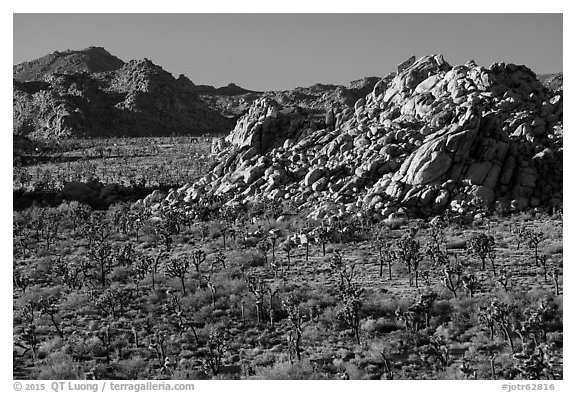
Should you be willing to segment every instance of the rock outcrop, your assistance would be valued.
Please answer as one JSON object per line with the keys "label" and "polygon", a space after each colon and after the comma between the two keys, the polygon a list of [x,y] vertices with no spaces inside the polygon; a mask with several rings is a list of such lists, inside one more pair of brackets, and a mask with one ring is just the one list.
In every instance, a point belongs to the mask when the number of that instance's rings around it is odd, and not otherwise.
{"label": "rock outcrop", "polygon": [[[104,72],[100,72],[105,66],[83,66],[92,63],[87,60],[78,65],[78,70],[69,64],[65,67],[49,67],[39,60],[26,67],[22,65],[15,66],[15,76],[26,81],[14,80],[13,101],[14,133],[20,135],[60,137],[71,136],[156,136],[182,134],[226,133],[234,127],[234,122],[208,107],[194,91],[195,85],[182,74],[178,79],[150,61],[145,59],[121,64],[119,68]],[[38,67],[41,79],[30,81],[30,76]],[[65,59],[74,60],[77,56],[56,56],[63,65]],[[67,72],[57,74],[54,69]],[[84,52],[83,59],[87,56]]]}
{"label": "rock outcrop", "polygon": [[378,81],[370,93],[357,100],[352,110],[335,109],[333,129],[306,120],[301,112],[292,118],[277,101],[257,100],[228,137],[215,148],[219,164],[202,179],[169,195],[167,203],[188,203],[206,195],[226,195],[234,202],[248,201],[259,195],[274,199],[290,199],[313,217],[320,217],[332,210],[335,202],[350,212],[363,210],[381,218],[392,217],[400,208],[432,213],[448,208],[461,212],[480,200],[487,204],[504,203],[520,208],[562,204],[562,137],[563,117],[562,92],[546,89],[528,67],[501,63],[485,68],[470,61],[465,65],[450,66],[440,54],[401,64],[399,73]]}

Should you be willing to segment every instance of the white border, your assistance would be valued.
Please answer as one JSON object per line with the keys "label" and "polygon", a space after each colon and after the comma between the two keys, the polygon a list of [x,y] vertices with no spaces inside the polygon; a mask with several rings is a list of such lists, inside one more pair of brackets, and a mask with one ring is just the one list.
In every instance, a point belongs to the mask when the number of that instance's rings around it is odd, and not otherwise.
{"label": "white border", "polygon": [[[221,0],[196,4],[185,4],[179,1],[121,1],[101,0],[97,5],[85,5],[78,1],[47,1],[30,0],[2,5],[3,50],[12,49],[13,13],[53,13],[57,12],[104,13],[136,13],[209,12],[244,13],[255,12],[346,13],[381,12],[385,13],[406,12],[428,13],[477,12],[512,13],[564,13],[564,64],[572,65],[573,53],[565,42],[572,42],[571,37],[575,37],[573,11],[568,1],[504,1],[500,0],[470,1],[436,1],[414,0],[407,2],[360,1],[331,3],[326,1],[292,0],[285,2],[243,1]],[[12,153],[10,128],[11,97],[11,71],[6,61],[3,66],[2,79],[2,98],[3,140],[1,180],[5,187],[1,220],[3,266],[0,299],[5,322],[1,328],[0,352],[3,356],[1,385],[6,392],[13,391],[11,362],[12,346],[11,340],[12,326],[8,321],[12,315],[12,283],[10,269],[12,257],[11,243],[12,196],[8,193],[12,183],[10,166]],[[481,392],[501,391],[501,381],[350,381],[345,382],[321,381],[291,381],[289,385],[281,381],[195,381],[197,391],[264,391],[272,388],[284,390],[301,389],[305,390],[326,389],[342,392],[352,388],[358,388],[376,391],[422,390],[448,392],[454,391]],[[572,242],[574,235],[574,209],[569,202],[574,200],[572,181],[568,175],[565,182],[565,214],[564,237],[565,282],[569,284],[574,274],[572,263],[576,260]],[[565,340],[564,357],[564,381],[556,381],[556,392],[568,391],[568,387],[574,379],[573,367],[574,349],[574,317],[565,312],[564,319]],[[563,167],[570,170],[574,167],[574,123],[570,110],[565,117],[565,146],[568,150]],[[565,88],[565,108],[573,108],[572,91],[572,67],[568,67],[564,80]],[[564,305],[569,306],[574,299],[570,286],[566,285]]]}

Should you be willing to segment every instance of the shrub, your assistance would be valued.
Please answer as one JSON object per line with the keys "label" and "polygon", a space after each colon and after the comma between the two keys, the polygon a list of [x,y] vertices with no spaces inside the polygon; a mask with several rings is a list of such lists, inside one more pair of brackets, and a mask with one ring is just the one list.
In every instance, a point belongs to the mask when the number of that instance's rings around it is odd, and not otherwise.
{"label": "shrub", "polygon": [[58,351],[49,355],[43,363],[43,364],[38,367],[39,371],[38,379],[51,380],[55,379],[64,380],[84,379],[84,374],[78,363],[74,362],[71,356],[60,351]]}
{"label": "shrub", "polygon": [[238,265],[242,268],[247,269],[245,268],[261,267],[265,265],[265,261],[264,256],[260,253],[254,250],[239,252],[234,252],[229,255],[228,260]]}
{"label": "shrub", "polygon": [[313,380],[324,379],[322,374],[315,371],[310,361],[306,359],[292,364],[288,362],[277,362],[271,367],[256,367],[255,375],[249,378],[251,379],[276,380]]}

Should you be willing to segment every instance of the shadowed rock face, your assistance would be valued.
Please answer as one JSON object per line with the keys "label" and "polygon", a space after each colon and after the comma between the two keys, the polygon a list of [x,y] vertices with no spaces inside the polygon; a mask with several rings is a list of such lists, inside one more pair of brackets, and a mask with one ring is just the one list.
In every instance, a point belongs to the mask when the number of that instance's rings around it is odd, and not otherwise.
{"label": "shadowed rock face", "polygon": [[[207,106],[194,91],[194,84],[183,75],[177,79],[147,59],[118,64],[113,61],[111,55],[104,61],[101,57],[85,59],[95,51],[101,56],[101,47],[79,53],[51,55],[33,62],[15,66],[15,77],[26,81],[21,82],[15,79],[13,96],[14,110],[14,134],[49,137],[84,136],[154,136],[178,134],[224,133],[233,128],[233,121],[221,115]],[[28,81],[34,72],[41,80]],[[58,74],[53,70],[66,71]],[[77,58],[83,60],[76,65]]]}
{"label": "shadowed rock face", "polygon": [[557,73],[553,74],[546,74],[538,75],[538,78],[545,87],[549,89],[555,91],[564,89],[563,88],[563,73]]}
{"label": "shadowed rock face", "polygon": [[192,201],[206,194],[229,194],[237,202],[249,200],[259,195],[275,198],[290,198],[304,209],[309,209],[314,217],[322,217],[336,202],[352,212],[363,210],[380,217],[392,216],[399,208],[412,208],[422,212],[440,211],[447,208],[461,212],[481,200],[489,204],[509,202],[518,207],[562,204],[562,133],[563,106],[562,92],[545,88],[533,72],[526,67],[500,63],[487,68],[476,65],[473,61],[463,65],[450,66],[441,55],[432,55],[410,63],[397,74],[375,83],[371,92],[357,100],[352,109],[334,109],[330,115],[334,120],[333,129],[318,123],[307,122],[303,114],[282,116],[284,106],[273,100],[256,100],[227,138],[216,144],[215,151],[221,164],[197,183],[171,194],[168,200],[174,204]]}

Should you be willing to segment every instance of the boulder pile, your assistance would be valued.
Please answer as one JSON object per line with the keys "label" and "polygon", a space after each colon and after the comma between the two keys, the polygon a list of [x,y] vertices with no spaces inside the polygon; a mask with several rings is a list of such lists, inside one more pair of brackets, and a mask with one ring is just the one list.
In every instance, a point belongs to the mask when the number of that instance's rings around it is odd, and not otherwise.
{"label": "boulder pile", "polygon": [[350,212],[366,211],[381,219],[411,209],[426,213],[438,212],[448,208],[461,213],[479,201],[492,206],[497,203],[522,208],[562,204],[563,92],[546,89],[529,68],[520,65],[498,63],[486,68],[471,61],[463,65],[450,66],[440,54],[402,62],[396,75],[390,75],[376,83],[371,92],[357,101],[352,111],[330,108],[323,123],[307,120],[306,113],[293,107],[285,108],[268,98],[256,100],[245,115],[239,119],[234,130],[214,147],[219,164],[195,184],[187,185],[169,194],[166,202],[172,204],[193,202],[204,195],[226,195],[234,202],[249,201],[260,195],[275,199],[290,199],[316,219],[322,217],[338,204]]}

